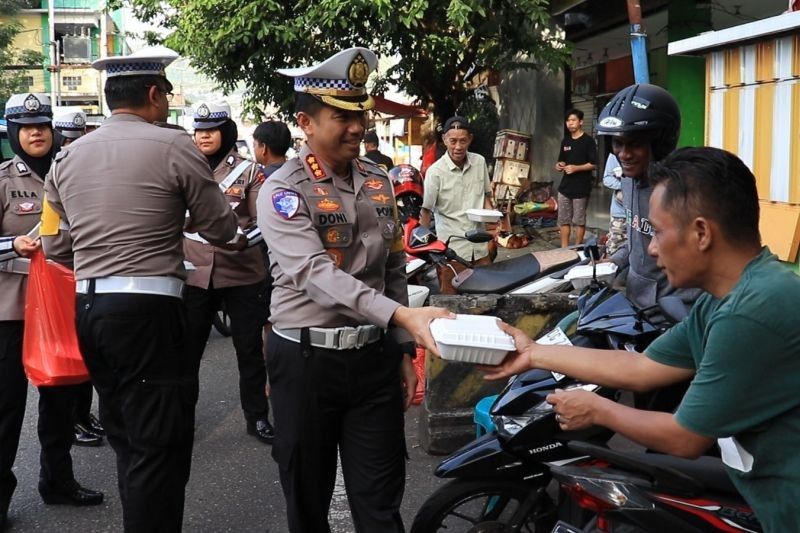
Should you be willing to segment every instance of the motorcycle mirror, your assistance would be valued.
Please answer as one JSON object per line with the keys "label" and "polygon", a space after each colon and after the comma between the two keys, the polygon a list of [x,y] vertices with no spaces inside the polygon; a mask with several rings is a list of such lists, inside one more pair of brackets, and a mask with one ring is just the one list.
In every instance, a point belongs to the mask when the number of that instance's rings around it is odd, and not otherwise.
{"label": "motorcycle mirror", "polygon": [[599,261],[600,257],[599,247],[596,239],[591,239],[585,243],[584,247],[584,251],[587,257],[591,257],[593,261]]}
{"label": "motorcycle mirror", "polygon": [[483,243],[490,242],[494,238],[492,234],[486,231],[482,230],[473,229],[466,232],[465,237],[469,242],[476,243]]}

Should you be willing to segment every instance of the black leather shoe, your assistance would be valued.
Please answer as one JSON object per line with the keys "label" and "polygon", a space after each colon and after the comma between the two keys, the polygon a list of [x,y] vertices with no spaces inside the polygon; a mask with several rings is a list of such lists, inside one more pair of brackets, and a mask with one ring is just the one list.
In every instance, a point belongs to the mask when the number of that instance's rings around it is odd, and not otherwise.
{"label": "black leather shoe", "polygon": [[74,437],[73,444],[79,446],[88,446],[93,447],[100,446],[103,441],[103,437],[95,433],[82,424],[76,423],[74,426]]}
{"label": "black leather shoe", "polygon": [[39,492],[45,504],[52,505],[60,505],[58,504],[78,506],[100,505],[103,501],[105,495],[101,492],[83,488],[77,481],[73,480],[71,482],[58,484],[49,486],[41,482],[39,484]]}
{"label": "black leather shoe", "polygon": [[105,431],[103,427],[97,417],[90,413],[87,419],[83,425],[87,427],[91,432],[99,436],[105,436]]}
{"label": "black leather shoe", "polygon": [[267,419],[262,419],[247,423],[247,434],[253,435],[261,441],[267,444],[272,444],[274,437],[274,429]]}

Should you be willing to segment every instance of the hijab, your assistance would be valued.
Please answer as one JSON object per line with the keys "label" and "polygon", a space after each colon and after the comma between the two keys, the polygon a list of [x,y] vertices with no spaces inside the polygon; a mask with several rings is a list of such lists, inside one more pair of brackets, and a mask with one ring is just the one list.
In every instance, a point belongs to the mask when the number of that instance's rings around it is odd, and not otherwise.
{"label": "hijab", "polygon": [[[20,129],[28,124],[21,124],[8,120],[7,127],[8,137],[12,150],[37,176],[43,180],[49,171],[53,158],[60,148],[60,139],[56,139],[56,133],[53,129],[51,123],[43,123],[50,129],[53,139],[50,151],[46,154],[40,157],[34,157],[30,155],[22,149],[19,139]],[[36,126],[36,123],[31,126]]]}

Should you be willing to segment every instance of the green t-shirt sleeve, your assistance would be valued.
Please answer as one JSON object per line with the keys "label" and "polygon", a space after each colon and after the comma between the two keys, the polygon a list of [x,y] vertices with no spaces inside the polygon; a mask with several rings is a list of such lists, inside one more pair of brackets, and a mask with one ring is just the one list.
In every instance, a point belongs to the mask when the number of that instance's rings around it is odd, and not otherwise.
{"label": "green t-shirt sleeve", "polygon": [[708,437],[728,437],[760,425],[791,409],[796,408],[800,402],[796,386],[800,365],[798,355],[782,337],[751,318],[733,314],[710,322],[703,357],[695,376],[676,413],[678,423],[689,430]]}
{"label": "green t-shirt sleeve", "polygon": [[688,333],[688,325],[692,316],[672,327],[665,333],[650,344],[645,350],[645,355],[651,359],[657,362],[668,366],[691,369],[695,369],[695,362],[692,356]]}

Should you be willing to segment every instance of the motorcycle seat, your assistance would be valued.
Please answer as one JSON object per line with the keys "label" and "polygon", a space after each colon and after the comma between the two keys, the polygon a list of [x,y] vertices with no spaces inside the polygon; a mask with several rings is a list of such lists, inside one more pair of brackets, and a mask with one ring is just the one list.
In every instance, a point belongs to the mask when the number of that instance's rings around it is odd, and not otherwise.
{"label": "motorcycle seat", "polygon": [[519,287],[538,278],[579,262],[580,258],[576,251],[565,249],[553,250],[529,253],[518,257],[484,266],[479,266],[469,271],[462,272],[459,276],[459,282],[453,282],[459,293],[474,294],[501,294]]}
{"label": "motorcycle seat", "polygon": [[728,494],[739,494],[737,490],[726,471],[722,462],[718,457],[702,456],[693,460],[655,453],[645,453],[643,459],[649,464],[666,468],[671,468],[688,476],[700,482],[707,491]]}
{"label": "motorcycle seat", "polygon": [[581,442],[570,442],[569,447],[574,450],[608,462],[615,467],[645,475],[651,482],[655,490],[692,497],[696,497],[709,492],[733,495],[739,494],[719,457],[702,456],[697,459],[688,459],[656,453],[630,452],[623,452]]}

